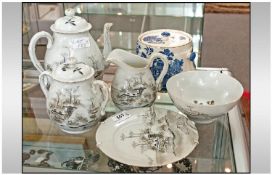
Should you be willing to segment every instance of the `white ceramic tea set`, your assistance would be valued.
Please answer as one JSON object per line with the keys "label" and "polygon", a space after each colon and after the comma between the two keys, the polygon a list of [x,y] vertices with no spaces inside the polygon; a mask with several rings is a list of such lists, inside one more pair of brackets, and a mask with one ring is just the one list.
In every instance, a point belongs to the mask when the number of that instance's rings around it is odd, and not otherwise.
{"label": "white ceramic tea set", "polygon": [[[50,27],[53,32],[53,36],[43,31],[34,35],[29,46],[29,54],[34,65],[41,73],[39,77],[40,86],[47,100],[47,111],[50,119],[58,125],[60,129],[68,133],[77,134],[86,132],[98,124],[101,118],[105,113],[105,109],[110,95],[114,104],[123,111],[108,118],[101,123],[96,133],[97,146],[110,157],[125,164],[144,167],[165,165],[186,157],[198,144],[198,132],[193,121],[202,121],[214,119],[226,113],[236,105],[242,94],[243,88],[237,80],[227,75],[213,71],[198,71],[193,63],[197,53],[192,52],[193,48],[191,35],[182,31],[167,29],[152,30],[141,34],[138,38],[136,49],[136,55],[121,49],[112,50],[109,35],[111,23],[106,23],[104,27],[104,49],[102,54],[89,32],[92,26],[85,19],[75,15],[75,9],[66,9],[65,16],[56,20],[54,24]],[[178,113],[165,109],[157,108],[153,106],[158,91],[168,93],[174,104],[182,113]],[[35,55],[35,45],[40,37],[46,37],[48,41],[45,57],[45,71]],[[105,69],[111,64],[118,65],[111,87],[111,92],[106,83],[101,80]]]}

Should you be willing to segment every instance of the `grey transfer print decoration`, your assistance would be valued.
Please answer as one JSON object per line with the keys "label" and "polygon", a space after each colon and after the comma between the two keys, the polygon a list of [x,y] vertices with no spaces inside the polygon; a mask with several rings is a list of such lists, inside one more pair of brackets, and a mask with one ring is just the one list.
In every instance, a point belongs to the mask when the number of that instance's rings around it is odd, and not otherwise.
{"label": "grey transfer print decoration", "polygon": [[212,117],[211,117],[207,114],[199,112],[194,110],[192,106],[187,105],[185,108],[181,107],[180,108],[182,111],[183,112],[187,114],[192,117],[202,118],[205,119],[205,118],[208,119],[212,119]]}
{"label": "grey transfer print decoration", "polygon": [[64,23],[66,24],[70,24],[74,26],[76,26],[75,21],[73,19],[74,17],[70,18]]}
{"label": "grey transfer print decoration", "polygon": [[[143,117],[145,121],[145,127],[137,132],[130,131],[121,134],[120,139],[122,141],[129,139],[138,138],[132,142],[132,148],[140,147],[142,153],[148,150],[153,150],[159,153],[163,153],[170,152],[176,156],[176,140],[178,139],[176,135],[177,131],[174,130],[179,130],[187,135],[195,135],[191,132],[197,130],[193,123],[189,121],[187,117],[182,117],[178,116],[173,116],[176,120],[175,125],[177,126],[173,126],[173,122],[169,121],[172,120],[169,116],[174,115],[168,111],[166,115],[157,115],[153,107],[150,107],[148,111],[140,117]],[[198,138],[192,137],[192,142],[198,143]],[[149,160],[152,161],[154,160]]]}
{"label": "grey transfer print decoration", "polygon": [[103,66],[99,64],[101,64],[101,63],[97,61],[93,55],[92,55],[88,57],[88,59],[90,62],[91,67],[95,70],[95,76],[94,74],[95,79],[102,79],[103,77],[102,78],[103,74]]}
{"label": "grey transfer print decoration", "polygon": [[144,107],[148,106],[153,103],[156,97],[156,85],[152,83],[152,81],[148,82],[148,81],[143,80],[144,73],[140,73],[129,79],[126,79],[124,83],[125,84],[123,87],[119,88],[112,86],[112,99],[114,103],[125,108],[133,106],[138,107]]}
{"label": "grey transfer print decoration", "polygon": [[51,119],[58,123],[63,125],[65,123],[67,127],[73,128],[77,128],[87,126],[94,122],[96,122],[96,113],[98,112],[99,108],[97,105],[96,107],[90,98],[91,106],[89,106],[89,110],[86,110],[84,106],[81,104],[79,92],[79,86],[78,86],[74,88],[67,88],[61,89],[56,92],[56,97],[51,99],[49,103],[49,107],[48,111],[51,117]]}
{"label": "grey transfer print decoration", "polygon": [[168,165],[185,158],[193,151],[198,144],[199,137],[197,129],[194,122],[188,119],[184,114],[157,107],[151,106],[152,107],[138,108],[123,111],[109,118],[101,124],[97,131],[96,138],[98,148],[108,156],[124,164],[140,167],[155,167]]}

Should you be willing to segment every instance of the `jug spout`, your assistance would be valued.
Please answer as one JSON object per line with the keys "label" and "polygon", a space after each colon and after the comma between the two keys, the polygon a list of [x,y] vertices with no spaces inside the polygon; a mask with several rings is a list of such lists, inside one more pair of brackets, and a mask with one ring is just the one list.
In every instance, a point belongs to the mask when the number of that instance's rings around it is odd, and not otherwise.
{"label": "jug spout", "polygon": [[111,23],[106,23],[104,26],[104,33],[103,31],[104,39],[104,45],[103,54],[104,58],[107,58],[112,49],[110,39],[110,29],[113,24]]}
{"label": "jug spout", "polygon": [[134,70],[137,68],[146,68],[147,66],[148,65],[146,60],[139,56],[131,53],[127,51],[120,49],[114,49],[108,56],[107,60],[105,60],[109,63],[113,63],[117,65],[119,67],[126,69]]}
{"label": "jug spout", "polygon": [[123,59],[123,50],[119,49],[116,49],[112,51],[108,56],[106,60],[107,63],[109,63],[107,64],[112,63],[118,66],[119,67],[123,68],[127,68],[129,66],[123,61],[122,57]]}

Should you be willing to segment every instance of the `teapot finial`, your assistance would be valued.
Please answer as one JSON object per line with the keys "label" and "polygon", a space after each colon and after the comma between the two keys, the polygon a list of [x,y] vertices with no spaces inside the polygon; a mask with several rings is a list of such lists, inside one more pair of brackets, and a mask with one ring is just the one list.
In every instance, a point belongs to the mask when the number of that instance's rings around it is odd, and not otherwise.
{"label": "teapot finial", "polygon": [[75,14],[75,9],[71,8],[69,8],[65,10],[65,15],[68,16],[74,16]]}

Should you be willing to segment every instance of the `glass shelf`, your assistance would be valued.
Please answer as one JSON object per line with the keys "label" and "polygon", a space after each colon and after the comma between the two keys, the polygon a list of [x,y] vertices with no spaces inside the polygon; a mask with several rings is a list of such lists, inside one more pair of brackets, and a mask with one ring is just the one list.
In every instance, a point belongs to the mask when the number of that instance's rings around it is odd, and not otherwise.
{"label": "glass shelf", "polygon": [[[73,170],[87,172],[125,172],[130,171],[143,172],[144,170],[138,167],[132,167],[124,164],[121,166],[120,163],[113,160],[108,157],[96,147],[95,138],[96,129],[99,125],[95,126],[92,130],[84,134],[76,135],[67,134],[60,130],[54,123],[50,121],[46,112],[46,100],[38,84],[34,83],[28,83],[31,87],[25,90],[23,104],[24,109],[23,126],[23,153],[31,157],[25,161],[24,168],[24,172],[33,171],[31,168],[48,168],[50,171],[59,172],[59,170]],[[157,167],[156,172],[223,172],[227,169],[232,172],[236,172],[228,117],[227,115],[210,124],[196,124],[199,134],[199,144],[191,154],[186,158],[167,166]],[[179,112],[172,102],[167,93],[159,93],[155,102],[155,107],[163,108],[177,112]],[[41,164],[44,155],[30,155],[30,150],[45,150],[50,153],[50,160],[44,161],[48,164]],[[106,116],[101,121],[120,111],[111,100],[106,107]],[[75,163],[75,157],[83,157],[85,161],[78,160],[78,165],[70,166],[66,164],[63,167],[64,162],[71,161]],[[150,168],[144,171],[150,171],[155,168]],[[69,154],[64,156],[64,152],[69,152]],[[181,166],[177,170],[175,166]],[[118,170],[117,166],[123,167]]]}

